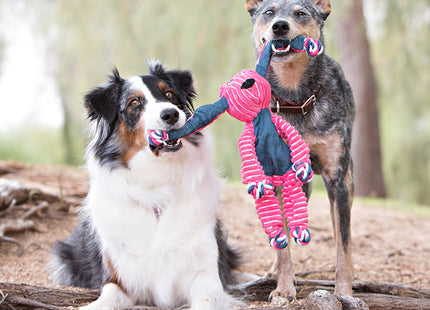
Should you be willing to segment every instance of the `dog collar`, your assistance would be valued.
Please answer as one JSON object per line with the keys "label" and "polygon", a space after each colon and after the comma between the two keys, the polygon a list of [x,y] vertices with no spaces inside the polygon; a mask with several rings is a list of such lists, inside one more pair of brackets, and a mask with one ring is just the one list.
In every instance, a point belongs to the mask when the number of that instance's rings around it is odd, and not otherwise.
{"label": "dog collar", "polygon": [[278,96],[272,92],[272,96],[271,98],[273,106],[271,106],[271,111],[275,113],[285,113],[300,114],[305,115],[313,108],[316,103],[317,97],[319,93],[320,89],[317,89],[309,98],[305,100],[298,103],[282,99]]}

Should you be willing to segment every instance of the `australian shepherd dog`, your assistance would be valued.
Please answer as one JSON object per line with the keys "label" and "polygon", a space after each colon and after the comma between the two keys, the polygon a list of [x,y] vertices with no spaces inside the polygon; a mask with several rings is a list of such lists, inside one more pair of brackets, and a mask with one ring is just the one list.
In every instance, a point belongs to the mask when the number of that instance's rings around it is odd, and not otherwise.
{"label": "australian shepherd dog", "polygon": [[100,298],[81,309],[123,309],[139,304],[151,305],[166,309],[188,306],[192,309],[228,309],[238,302],[224,290],[234,281],[231,271],[239,265],[239,254],[228,245],[217,217],[219,179],[211,165],[211,150],[207,132],[197,133],[181,140],[155,147],[148,145],[145,133],[148,129],[170,130],[182,127],[193,110],[192,100],[195,96],[192,75],[187,71],[175,70],[167,71],[158,61],[149,65],[149,74],[123,79],[115,68],[108,82],[90,91],[85,97],[85,105],[91,125],[91,141],[87,149],[86,158],[90,182],[88,195],[81,211],[79,223],[71,235],[54,246],[55,253],[51,266],[54,281],[63,285],[102,289]]}

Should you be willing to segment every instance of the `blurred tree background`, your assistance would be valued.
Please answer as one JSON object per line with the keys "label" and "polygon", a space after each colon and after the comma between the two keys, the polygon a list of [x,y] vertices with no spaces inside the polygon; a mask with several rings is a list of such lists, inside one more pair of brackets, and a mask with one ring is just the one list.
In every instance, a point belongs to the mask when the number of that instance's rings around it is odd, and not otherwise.
{"label": "blurred tree background", "polygon": [[[105,81],[113,66],[117,67],[123,77],[146,74],[146,60],[159,59],[169,68],[179,68],[193,71],[198,96],[196,106],[217,100],[219,86],[240,70],[254,67],[255,53],[251,38],[252,26],[249,16],[244,8],[245,0],[222,0],[217,2],[206,0],[130,0],[126,1],[108,0],[59,0],[0,0],[0,92],[8,71],[8,43],[18,30],[17,23],[26,28],[38,45],[45,60],[44,65],[35,80],[53,89],[55,103],[60,109],[59,126],[46,127],[27,121],[0,129],[0,158],[43,164],[82,164],[86,135],[86,117],[82,102],[84,93]],[[390,0],[363,0],[367,32],[378,91],[379,122],[383,171],[388,197],[416,203],[430,204],[430,104],[430,1]],[[210,127],[215,137],[215,163],[222,175],[236,182],[240,177],[240,161],[236,143],[243,125],[224,115]],[[34,101],[25,82],[13,98],[0,100],[0,116],[13,119],[14,115],[25,114],[23,102],[28,103],[37,111],[48,103]],[[340,61],[336,20],[342,16],[342,0],[332,0],[332,10],[325,27],[326,53]],[[24,66],[21,76],[28,74]]]}

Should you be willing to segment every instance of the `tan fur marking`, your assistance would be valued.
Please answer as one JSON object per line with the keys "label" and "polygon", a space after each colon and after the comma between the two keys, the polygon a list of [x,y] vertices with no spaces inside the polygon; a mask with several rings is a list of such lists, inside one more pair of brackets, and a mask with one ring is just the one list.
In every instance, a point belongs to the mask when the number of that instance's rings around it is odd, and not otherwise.
{"label": "tan fur marking", "polygon": [[301,81],[304,72],[306,68],[309,61],[309,57],[304,53],[297,53],[294,57],[294,61],[284,62],[280,62],[272,61],[271,65],[278,79],[278,83],[283,87],[292,90],[297,89]]}
{"label": "tan fur marking", "polygon": [[345,183],[347,187],[349,192],[350,202],[350,208],[352,208],[353,199],[354,195],[353,177],[353,175],[351,165],[348,168],[345,178]]}
{"label": "tan fur marking", "polygon": [[321,33],[319,28],[315,19],[311,19],[311,21],[305,26],[301,26],[301,31],[302,35],[308,37],[319,40]]}
{"label": "tan fur marking", "polygon": [[128,163],[133,157],[136,153],[142,150],[147,146],[147,142],[145,136],[145,128],[139,122],[136,129],[132,130],[126,126],[122,121],[119,126],[119,137],[124,144],[125,148],[125,152],[123,153],[121,162],[128,167]]}
{"label": "tan fur marking", "polygon": [[322,9],[324,13],[329,14],[331,13],[331,7],[330,0],[314,0],[314,3]]}
{"label": "tan fur marking", "polygon": [[258,17],[256,21],[255,26],[253,30],[253,34],[254,42],[259,52],[263,48],[263,44],[262,39],[268,28],[270,24],[266,24],[263,22],[261,17]]}
{"label": "tan fur marking", "polygon": [[113,264],[111,257],[107,254],[104,255],[104,260],[110,273],[110,283],[113,283],[117,285],[124,293],[128,295],[127,291],[123,285],[121,283],[119,279],[118,273],[116,269]]}
{"label": "tan fur marking", "polygon": [[138,90],[134,92],[133,95],[130,96],[127,101],[126,105],[128,106],[134,99],[139,98],[141,99],[145,98],[144,94],[140,91]]}
{"label": "tan fur marking", "polygon": [[321,164],[320,166],[324,169],[321,173],[330,177],[334,177],[335,176],[339,161],[339,157],[341,153],[342,149],[342,143],[341,138],[338,133],[334,133],[328,136],[323,136],[305,135],[304,140],[308,143],[309,147],[312,152],[316,153]]}
{"label": "tan fur marking", "polygon": [[246,0],[246,2],[245,6],[246,10],[250,11],[250,10],[258,8],[260,2],[262,2],[262,0]]}
{"label": "tan fur marking", "polygon": [[115,269],[111,259],[109,255],[105,255],[104,258],[106,264],[111,276],[110,277],[110,282],[116,284],[118,284],[118,275],[116,269]]}
{"label": "tan fur marking", "polygon": [[161,81],[158,83],[158,87],[160,90],[164,90],[169,87],[167,85],[165,82]]}
{"label": "tan fur marking", "polygon": [[162,81],[161,80],[158,84],[158,86],[160,90],[163,94],[167,91],[172,91],[172,90],[169,86],[169,85]]}

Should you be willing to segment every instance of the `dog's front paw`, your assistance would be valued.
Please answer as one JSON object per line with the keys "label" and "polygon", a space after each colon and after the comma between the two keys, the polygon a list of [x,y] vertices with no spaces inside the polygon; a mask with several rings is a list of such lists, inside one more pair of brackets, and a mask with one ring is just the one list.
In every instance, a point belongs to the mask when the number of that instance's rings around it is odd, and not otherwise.
{"label": "dog's front paw", "polygon": [[94,301],[86,306],[80,307],[79,310],[108,310],[125,309],[130,307],[134,305],[133,300],[127,295],[125,293],[120,287],[113,283],[108,283],[103,286],[102,292],[98,299]]}
{"label": "dog's front paw", "polygon": [[286,306],[293,302],[295,299],[296,293],[294,288],[294,293],[293,291],[289,292],[286,291],[283,293],[278,289],[275,290],[270,293],[269,298],[269,303],[270,301],[272,307],[281,307]]}
{"label": "dog's front paw", "polygon": [[275,307],[279,307],[287,305],[293,302],[296,298],[296,289],[294,283],[294,273],[290,274],[285,274],[285,269],[283,274],[278,274],[278,281],[276,289],[270,293],[269,298],[271,305]]}
{"label": "dog's front paw", "polygon": [[115,310],[120,308],[116,308],[109,305],[105,305],[99,302],[96,301],[82,307],[79,307],[79,310]]}

